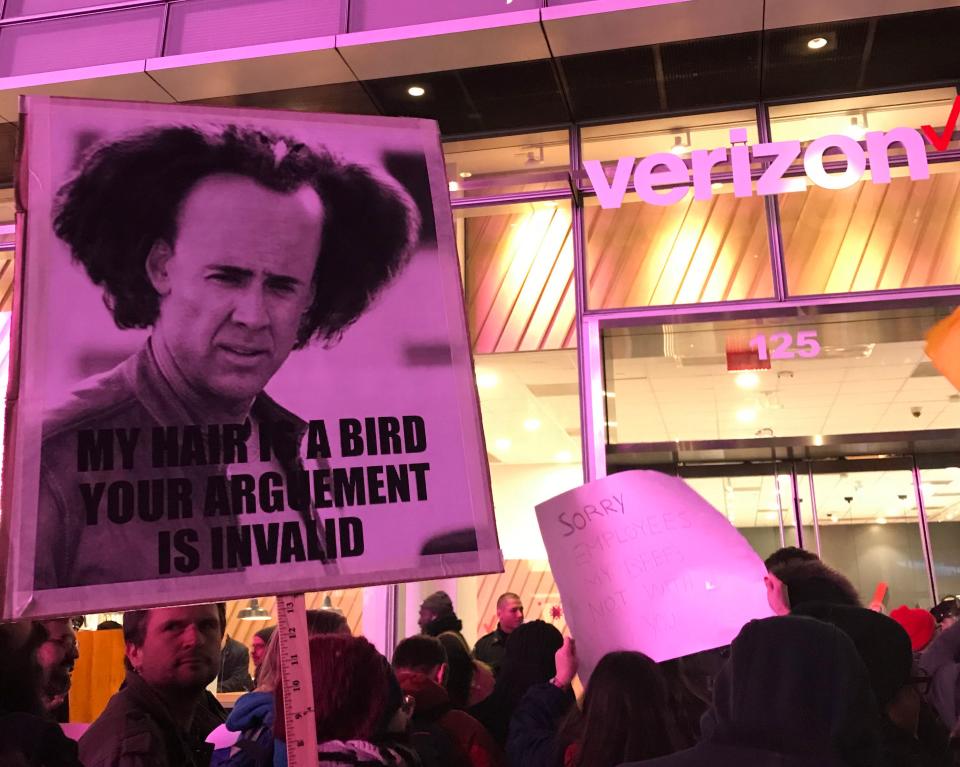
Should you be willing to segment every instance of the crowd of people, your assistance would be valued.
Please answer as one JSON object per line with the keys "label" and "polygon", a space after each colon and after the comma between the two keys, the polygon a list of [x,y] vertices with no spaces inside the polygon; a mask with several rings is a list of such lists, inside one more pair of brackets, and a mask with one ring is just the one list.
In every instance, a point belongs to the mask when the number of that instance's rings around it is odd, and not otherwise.
{"label": "crowd of people", "polygon": [[[469,647],[449,596],[440,591],[423,600],[419,633],[398,643],[389,661],[363,636],[353,636],[343,616],[334,610],[310,610],[307,617],[319,767],[611,767],[642,764],[657,767],[834,767],[957,767],[960,758],[960,600],[950,596],[930,611],[903,606],[885,615],[880,605],[864,606],[851,582],[807,551],[785,547],[766,559],[765,587],[774,617],[749,622],[729,646],[658,664],[631,647],[605,654],[593,669],[578,700],[573,691],[579,665],[575,640],[543,620],[525,621],[521,597],[508,592],[497,599],[497,628]],[[272,767],[288,764],[278,636],[273,626],[257,632],[249,650],[225,635],[225,608],[222,604],[134,610],[123,616],[126,681],[76,743],[58,726],[77,654],[76,627],[69,619],[0,625],[0,767]],[[249,687],[228,713],[208,690],[215,679],[218,687]],[[248,677],[247,657],[256,671]]]}

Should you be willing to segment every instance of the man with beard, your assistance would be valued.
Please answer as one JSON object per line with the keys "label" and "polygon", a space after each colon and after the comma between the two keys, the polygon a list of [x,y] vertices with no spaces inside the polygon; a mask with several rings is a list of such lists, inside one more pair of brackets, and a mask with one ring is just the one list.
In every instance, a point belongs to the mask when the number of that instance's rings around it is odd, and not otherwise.
{"label": "man with beard", "polygon": [[42,673],[38,659],[38,652],[47,635],[39,622],[22,621],[13,623],[0,624],[0,765],[7,767],[83,767],[77,758],[77,745],[65,736],[60,727],[43,715],[44,706],[41,700]]}
{"label": "man with beard", "polygon": [[127,612],[124,617],[125,662],[127,673],[123,688],[111,698],[105,710],[79,741],[81,761],[88,767],[205,767],[209,765],[212,747],[204,742],[207,735],[226,718],[211,708],[206,687],[216,676],[219,668],[221,639],[224,632],[223,610],[217,605],[194,605]]}
{"label": "man with beard", "polygon": [[37,651],[37,659],[42,670],[42,698],[45,709],[59,721],[67,721],[66,700],[71,684],[71,675],[79,655],[78,642],[72,618],[57,618],[38,622],[44,632],[45,639]]}

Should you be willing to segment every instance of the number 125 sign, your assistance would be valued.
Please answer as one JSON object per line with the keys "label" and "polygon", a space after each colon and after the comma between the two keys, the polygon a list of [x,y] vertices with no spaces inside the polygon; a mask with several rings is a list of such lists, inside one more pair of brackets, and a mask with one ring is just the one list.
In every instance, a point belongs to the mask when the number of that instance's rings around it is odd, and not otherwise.
{"label": "number 125 sign", "polygon": [[795,336],[788,332],[777,332],[769,335],[759,334],[749,340],[749,348],[757,350],[760,361],[794,359],[798,357],[803,358],[813,358],[819,355],[822,349],[817,337],[817,329],[797,331]]}

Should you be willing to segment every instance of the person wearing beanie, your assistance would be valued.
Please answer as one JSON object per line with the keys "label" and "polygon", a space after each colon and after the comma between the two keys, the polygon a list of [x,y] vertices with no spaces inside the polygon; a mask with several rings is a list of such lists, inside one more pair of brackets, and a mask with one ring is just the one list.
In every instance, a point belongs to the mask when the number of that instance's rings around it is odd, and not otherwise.
{"label": "person wearing beanie", "polygon": [[443,591],[437,591],[427,597],[422,603],[420,607],[418,623],[422,634],[435,637],[445,632],[452,632],[461,633],[463,626],[462,621],[456,616],[451,598]]}
{"label": "person wearing beanie", "polygon": [[915,669],[911,639],[906,630],[894,619],[865,608],[823,603],[806,603],[795,610],[793,614],[804,615],[832,624],[849,636],[865,665],[880,712],[880,722],[882,755],[879,764],[883,767],[948,767],[951,763],[947,732],[940,726],[922,698],[929,681],[919,669]]}
{"label": "person wearing beanie", "polygon": [[[420,761],[412,750],[393,736],[405,727],[406,719],[402,706],[403,696],[398,683],[386,660],[366,638],[337,634],[312,636],[309,643],[318,749],[317,767],[353,767],[357,766],[419,767]],[[275,692],[275,735],[279,740],[286,741],[282,690],[279,686]]]}
{"label": "person wearing beanie", "polygon": [[931,612],[920,608],[910,608],[904,604],[890,612],[890,617],[903,627],[910,639],[912,650],[915,654],[922,651],[930,642],[933,638],[936,630],[936,621]]}

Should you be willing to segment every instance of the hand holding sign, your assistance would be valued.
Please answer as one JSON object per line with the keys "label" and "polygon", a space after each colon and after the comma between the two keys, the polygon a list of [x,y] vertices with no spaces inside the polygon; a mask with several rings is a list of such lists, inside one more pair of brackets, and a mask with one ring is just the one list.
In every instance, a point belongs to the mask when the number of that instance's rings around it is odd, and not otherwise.
{"label": "hand holding sign", "polygon": [[771,615],[765,596],[763,562],[729,521],[680,479],[651,471],[634,471],[617,474],[577,488],[537,506],[538,520],[572,633],[577,637],[581,678],[585,681],[598,661],[606,652],[629,649],[642,651],[658,662],[728,644],[747,621]]}

